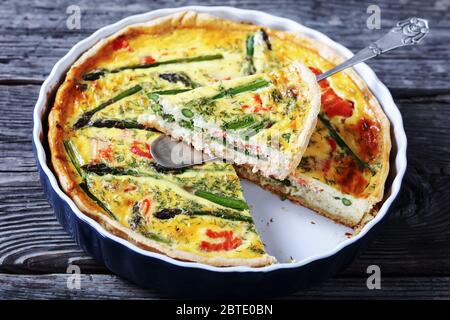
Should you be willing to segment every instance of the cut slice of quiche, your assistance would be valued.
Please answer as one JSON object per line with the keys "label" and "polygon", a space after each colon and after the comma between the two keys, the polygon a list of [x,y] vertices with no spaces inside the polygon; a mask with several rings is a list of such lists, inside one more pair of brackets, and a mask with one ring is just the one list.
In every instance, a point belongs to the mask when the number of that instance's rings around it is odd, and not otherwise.
{"label": "cut slice of quiche", "polygon": [[149,151],[149,144],[161,134],[147,130],[85,127],[77,131],[64,141],[65,150],[72,162],[73,168],[78,174],[78,184],[86,196],[99,206],[117,232],[125,232],[129,239],[148,248],[178,259],[202,262],[214,265],[226,266],[237,265],[261,266],[273,263],[275,259],[266,254],[260,238],[257,233],[246,203],[243,197],[239,179],[231,165],[220,162],[215,162],[193,167],[185,170],[168,171],[160,167],[153,161]]}
{"label": "cut slice of quiche", "polygon": [[314,75],[309,69],[298,62],[294,62],[285,68],[266,73],[251,75],[217,83],[177,94],[155,93],[147,94],[151,101],[150,111],[138,117],[138,123],[152,127],[191,144],[197,149],[228,160],[236,164],[246,164],[252,167],[252,171],[260,171],[264,176],[284,179],[299,163],[315,125],[320,106],[320,90]]}

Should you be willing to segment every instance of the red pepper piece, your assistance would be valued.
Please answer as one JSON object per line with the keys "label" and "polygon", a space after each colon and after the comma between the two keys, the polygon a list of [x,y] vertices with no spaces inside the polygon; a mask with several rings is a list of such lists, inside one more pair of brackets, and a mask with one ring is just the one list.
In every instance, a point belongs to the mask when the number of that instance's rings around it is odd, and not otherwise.
{"label": "red pepper piece", "polygon": [[145,64],[152,64],[157,61],[151,56],[146,56],[142,58],[142,62]]}
{"label": "red pepper piece", "polygon": [[[322,95],[321,100],[322,108],[326,115],[330,118],[336,116],[349,117],[352,115],[354,107],[353,102],[342,98],[338,96],[335,92],[329,85],[328,81],[325,79],[318,82],[322,89]],[[321,74],[320,70],[313,68],[309,68],[313,73],[317,75]]]}
{"label": "red pepper piece", "polygon": [[152,157],[150,153],[150,145],[147,143],[144,144],[145,148],[145,151],[140,148],[140,145],[141,143],[137,141],[135,141],[132,143],[131,152],[137,155],[145,158],[152,159]]}
{"label": "red pepper piece", "polygon": [[238,247],[242,244],[242,239],[239,237],[233,237],[233,231],[227,230],[217,232],[209,229],[207,229],[206,234],[209,237],[213,239],[223,238],[225,241],[218,243],[214,243],[203,241],[200,244],[200,249],[207,251],[219,251],[224,250],[226,251],[234,249]]}

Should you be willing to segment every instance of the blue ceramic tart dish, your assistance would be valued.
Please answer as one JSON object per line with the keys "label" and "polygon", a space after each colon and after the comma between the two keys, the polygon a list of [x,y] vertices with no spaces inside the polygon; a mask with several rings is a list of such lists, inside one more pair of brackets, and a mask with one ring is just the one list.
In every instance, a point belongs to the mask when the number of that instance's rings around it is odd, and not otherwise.
{"label": "blue ceramic tart dish", "polygon": [[[163,9],[127,18],[119,22],[101,29],[88,38],[75,45],[55,66],[42,86],[34,111],[33,147],[43,188],[59,222],[76,241],[81,248],[113,272],[143,287],[156,288],[175,296],[213,298],[225,297],[238,298],[251,298],[270,297],[287,295],[320,282],[345,268],[354,258],[365,243],[376,233],[392,208],[396,197],[400,190],[402,179],[406,169],[406,138],[403,127],[401,115],[388,90],[378,79],[371,69],[365,64],[358,65],[355,70],[365,82],[380,103],[391,124],[392,148],[390,158],[390,171],[385,190],[385,197],[376,217],[364,226],[355,236],[324,244],[320,248],[303,251],[291,261],[281,258],[279,263],[260,268],[240,267],[217,267],[190,262],[176,260],[161,254],[144,250],[127,241],[112,234],[95,221],[82,213],[68,195],[63,192],[51,167],[47,139],[47,117],[55,92],[71,65],[87,50],[100,40],[131,24],[144,22],[180,11],[191,10],[207,13],[232,20],[248,22],[293,32],[299,32],[324,43],[346,57],[352,56],[351,52],[322,34],[290,20],[273,16],[262,12],[225,7],[211,7],[192,6],[174,9]],[[333,230],[343,231],[322,217],[315,217],[323,229],[316,229],[318,233]],[[294,215],[281,213],[285,215],[278,222],[288,225]],[[245,193],[254,194],[256,186],[244,186]],[[272,239],[274,234],[267,230],[267,239]],[[267,196],[268,202],[273,201],[272,196]],[[304,232],[313,234],[314,230],[308,230]],[[286,253],[279,252],[280,257],[284,257]],[[266,223],[261,222],[259,228]],[[293,247],[297,244],[292,240]]]}

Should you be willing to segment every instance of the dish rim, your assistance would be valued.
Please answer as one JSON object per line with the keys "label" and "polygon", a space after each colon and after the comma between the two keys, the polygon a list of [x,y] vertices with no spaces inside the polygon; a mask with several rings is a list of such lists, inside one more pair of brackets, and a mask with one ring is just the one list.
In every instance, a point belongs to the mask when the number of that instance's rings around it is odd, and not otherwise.
{"label": "dish rim", "polygon": [[223,267],[218,267],[195,262],[180,261],[162,254],[145,250],[126,240],[112,234],[91,218],[81,212],[69,196],[60,188],[57,178],[47,164],[46,153],[41,139],[44,139],[43,122],[49,95],[57,87],[70,66],[78,59],[80,55],[100,40],[112,34],[129,25],[148,21],[163,16],[189,10],[201,12],[237,21],[243,21],[291,32],[298,32],[323,42],[337,52],[347,58],[353,55],[350,50],[318,31],[307,27],[292,20],[272,15],[261,11],[235,8],[226,6],[183,6],[185,7],[159,9],[140,14],[127,17],[117,22],[101,28],[85,39],[77,43],[55,64],[50,73],[40,88],[39,96],[33,111],[33,133],[32,138],[35,145],[37,160],[43,171],[49,180],[53,190],[71,209],[74,214],[93,228],[102,236],[117,242],[138,253],[148,257],[162,260],[180,267],[200,269],[217,272],[268,272],[285,269],[293,269],[300,268],[312,262],[333,256],[349,246],[365,237],[374,226],[383,219],[400,190],[407,163],[406,156],[407,141],[400,112],[387,88],[378,78],[372,69],[363,62],[353,68],[366,83],[381,105],[391,124],[397,151],[395,158],[395,168],[389,168],[396,171],[391,187],[389,196],[384,201],[376,216],[364,226],[358,234],[341,242],[331,250],[302,259],[297,262],[277,263],[268,266],[255,268],[245,266]]}

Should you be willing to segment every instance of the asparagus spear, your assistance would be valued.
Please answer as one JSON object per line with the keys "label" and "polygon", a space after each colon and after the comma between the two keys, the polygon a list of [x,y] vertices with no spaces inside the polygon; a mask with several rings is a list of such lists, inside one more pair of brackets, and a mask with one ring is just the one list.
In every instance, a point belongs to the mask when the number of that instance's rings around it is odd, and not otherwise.
{"label": "asparagus spear", "polygon": [[333,127],[329,120],[322,114],[319,114],[319,119],[324,125],[328,130],[330,135],[343,150],[349,155],[354,158],[354,159],[361,167],[366,168],[374,175],[376,172],[369,164],[365,162],[350,148],[339,134]]}
{"label": "asparagus spear", "polygon": [[108,128],[129,129],[145,129],[150,130],[152,129],[148,129],[143,125],[139,124],[137,121],[133,120],[119,120],[103,119],[99,119],[88,124],[88,126],[92,127],[103,128]]}
{"label": "asparagus spear", "polygon": [[198,87],[199,85],[190,78],[186,73],[182,72],[177,72],[179,73],[163,73],[158,76],[162,79],[172,83],[176,83],[180,82],[181,83],[185,86],[187,87],[194,88]]}
{"label": "asparagus spear", "polygon": [[114,175],[123,175],[140,176],[144,176],[147,174],[141,173],[133,169],[128,169],[121,167],[110,167],[105,164],[99,163],[101,164],[88,164],[81,167],[84,171],[97,174],[98,175],[105,175],[109,174]]}
{"label": "asparagus spear", "polygon": [[187,88],[185,89],[173,89],[156,91],[147,93],[148,98],[156,102],[157,102],[159,94],[160,95],[175,95],[184,92],[192,90],[193,89]]}
{"label": "asparagus spear", "polygon": [[249,83],[241,85],[236,87],[223,90],[221,92],[210,98],[211,100],[215,100],[226,97],[227,96],[233,96],[244,92],[253,91],[267,86],[271,83],[270,82],[264,79],[258,79]]}
{"label": "asparagus spear", "polygon": [[116,216],[108,209],[104,203],[93,194],[92,193],[89,189],[89,188],[86,182],[84,180],[83,182],[79,184],[80,188],[99,206],[115,220],[117,220]]}
{"label": "asparagus spear", "polygon": [[142,90],[142,88],[140,85],[136,85],[124,91],[112,98],[103,103],[91,110],[87,111],[84,113],[82,115],[74,125],[74,128],[77,129],[87,125],[94,114],[99,111],[116,102],[117,102],[122,99],[132,95]]}
{"label": "asparagus spear", "polygon": [[232,214],[220,211],[210,211],[205,210],[201,211],[197,210],[196,211],[188,212],[178,208],[165,208],[155,213],[154,216],[159,219],[164,220],[171,219],[178,215],[183,214],[191,216],[196,216],[194,215],[203,216],[211,216],[218,217],[224,219],[231,220],[248,222],[252,223],[252,219],[250,216],[246,216],[238,214]]}
{"label": "asparagus spear", "polygon": [[253,219],[249,216],[247,216],[239,214],[234,214],[218,211],[195,211],[191,213],[193,214],[191,215],[198,215],[200,216],[205,215],[209,215],[228,220],[241,221],[251,223],[253,222]]}
{"label": "asparagus spear", "polygon": [[247,205],[244,201],[219,195],[207,191],[201,190],[197,190],[196,192],[195,190],[195,195],[203,198],[212,202],[219,204],[223,206],[242,211],[242,210],[249,209]]}
{"label": "asparagus spear", "polygon": [[86,81],[93,81],[98,79],[106,74],[111,73],[118,73],[125,70],[144,69],[152,68],[157,67],[163,65],[183,63],[188,63],[214,60],[223,59],[223,54],[215,54],[213,55],[207,55],[194,57],[173,59],[146,64],[141,64],[121,67],[116,69],[112,69],[110,70],[104,69],[88,73],[83,75],[82,79]]}
{"label": "asparagus spear", "polygon": [[[134,120],[123,120],[101,119],[95,121],[90,124],[90,120],[95,113],[103,109],[109,105],[116,102],[141,90],[142,88],[140,84],[125,91],[113,98],[95,108],[84,113],[80,118],[74,125],[74,128],[77,129],[87,125],[93,127],[97,127],[127,129],[146,129],[146,127],[140,124]],[[167,95],[176,94],[187,91],[192,89],[171,89],[169,90],[163,90],[147,93],[147,96],[151,99],[158,95]]]}
{"label": "asparagus spear", "polygon": [[269,37],[265,30],[262,28],[258,31],[261,33],[263,41],[264,41],[267,47],[267,49],[271,51],[272,49],[272,45],[270,41]]}
{"label": "asparagus spear", "polygon": [[251,75],[256,73],[256,70],[253,62],[254,48],[254,35],[249,35],[246,40],[246,58],[247,66],[245,70],[246,75]]}
{"label": "asparagus spear", "polygon": [[64,140],[63,143],[65,149],[67,154],[68,154],[70,160],[80,176],[83,178],[84,178],[84,173],[81,169],[80,162],[79,164],[78,158],[76,152],[75,146],[73,144],[70,140]]}

